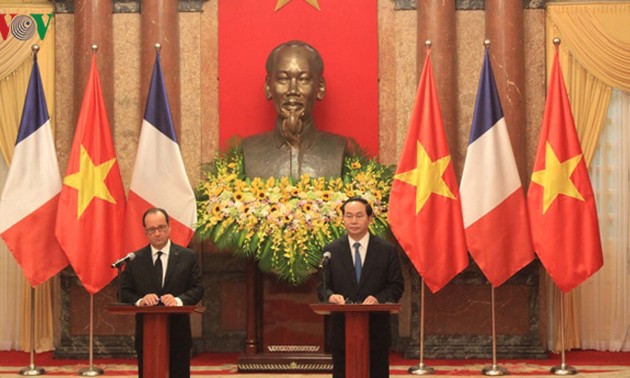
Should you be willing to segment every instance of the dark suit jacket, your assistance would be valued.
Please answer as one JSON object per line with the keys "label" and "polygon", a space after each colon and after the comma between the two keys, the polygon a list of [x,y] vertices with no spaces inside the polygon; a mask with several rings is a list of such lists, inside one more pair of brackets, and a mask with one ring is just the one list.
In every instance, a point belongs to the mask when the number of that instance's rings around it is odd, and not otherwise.
{"label": "dark suit jacket", "polygon": [[[159,283],[153,280],[153,262],[149,245],[135,252],[136,256],[134,260],[128,262],[122,275],[121,302],[134,304],[146,294],[155,293],[159,296],[166,294],[170,294],[181,299],[184,305],[193,305],[199,302],[203,296],[204,289],[201,283],[201,274],[196,254],[193,250],[182,247],[171,242],[171,247],[168,259],[167,269],[164,281],[164,287],[160,288]],[[190,319],[188,314],[179,314],[170,316],[170,335],[172,348],[190,349],[192,345],[192,339],[190,325]],[[142,324],[142,315],[137,315],[136,320],[136,338],[135,342],[137,350],[142,350],[143,329]]]}
{"label": "dark suit jacket", "polygon": [[[324,291],[324,284],[320,285],[318,294],[321,301],[326,301],[331,294],[342,294],[346,299],[359,304],[369,295],[376,297],[380,303],[391,303],[398,302],[404,290],[404,281],[402,276],[398,253],[395,245],[371,234],[361,276],[361,281],[357,282],[347,234],[327,245],[324,250],[331,252],[326,274],[326,291]],[[373,313],[370,318],[370,343],[373,348],[389,347],[391,335],[388,313]],[[333,348],[343,348],[345,340],[344,315],[331,315],[330,320],[330,331],[329,336]]]}

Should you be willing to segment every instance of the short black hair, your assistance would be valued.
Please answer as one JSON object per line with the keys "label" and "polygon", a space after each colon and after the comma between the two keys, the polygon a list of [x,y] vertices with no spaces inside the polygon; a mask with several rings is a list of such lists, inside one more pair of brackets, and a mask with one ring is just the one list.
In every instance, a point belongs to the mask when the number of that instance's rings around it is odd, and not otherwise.
{"label": "short black hair", "polygon": [[365,205],[365,208],[367,216],[371,216],[373,215],[373,211],[372,207],[369,202],[365,199],[361,197],[351,197],[349,198],[343,202],[342,207],[341,205],[342,214],[345,214],[345,208],[348,203],[353,202],[359,202]]}
{"label": "short black hair", "polygon": [[166,223],[169,224],[169,216],[165,209],[154,207],[152,207],[145,211],[143,215],[142,220],[143,227],[147,227],[145,222],[146,216],[150,214],[161,213],[165,216]]}

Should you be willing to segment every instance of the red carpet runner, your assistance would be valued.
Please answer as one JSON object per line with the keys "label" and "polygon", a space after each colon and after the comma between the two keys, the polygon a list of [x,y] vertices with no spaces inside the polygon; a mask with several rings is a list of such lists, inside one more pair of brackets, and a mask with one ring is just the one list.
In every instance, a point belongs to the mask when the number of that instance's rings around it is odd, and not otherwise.
{"label": "red carpet runner", "polygon": [[[602,377],[630,377],[630,352],[571,351],[566,353],[566,363],[576,368],[581,376],[597,378]],[[275,377],[277,373],[260,374],[254,373],[238,373],[236,366],[238,354],[234,353],[226,354],[202,353],[192,358],[192,376],[196,378],[208,377],[215,378],[224,376],[229,377]],[[544,360],[499,360],[498,365],[508,369],[511,377],[540,377],[553,376],[550,372],[551,367],[560,365],[560,355],[550,354],[549,358]],[[480,370],[491,364],[491,360],[424,360],[425,364],[434,368],[436,376],[466,377],[475,376],[483,376]],[[80,369],[89,367],[87,360],[57,360],[52,358],[52,351],[35,355],[35,366],[46,369],[46,376],[63,377],[76,377]],[[106,376],[127,377],[137,377],[134,359],[96,359],[93,366],[104,370]],[[19,370],[29,365],[30,357],[28,353],[9,351],[11,352],[0,352],[0,377],[18,377]],[[391,354],[391,376],[410,376],[406,370],[412,366],[417,366],[419,361],[403,359],[400,355]],[[288,372],[281,377],[297,377],[306,376],[314,378],[331,376],[324,374],[300,374]]]}

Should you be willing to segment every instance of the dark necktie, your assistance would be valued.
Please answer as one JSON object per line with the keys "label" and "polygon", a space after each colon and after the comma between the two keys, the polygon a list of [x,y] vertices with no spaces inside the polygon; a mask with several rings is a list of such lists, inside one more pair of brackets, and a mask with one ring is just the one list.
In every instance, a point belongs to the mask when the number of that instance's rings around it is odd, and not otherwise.
{"label": "dark necktie", "polygon": [[162,287],[163,266],[162,264],[161,257],[163,253],[162,251],[158,251],[156,260],[154,264],[154,273],[155,281],[158,283],[159,287]]}
{"label": "dark necktie", "polygon": [[359,250],[361,245],[359,242],[354,242],[353,246],[355,250],[355,272],[357,280],[357,282],[360,282],[362,266],[361,258]]}

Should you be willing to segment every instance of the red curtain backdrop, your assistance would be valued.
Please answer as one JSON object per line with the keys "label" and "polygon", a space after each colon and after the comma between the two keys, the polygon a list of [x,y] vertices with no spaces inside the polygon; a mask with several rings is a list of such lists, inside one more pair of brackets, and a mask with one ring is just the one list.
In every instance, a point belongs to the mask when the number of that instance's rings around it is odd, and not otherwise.
{"label": "red curtain backdrop", "polygon": [[[275,113],[272,102],[267,100],[264,94],[266,58],[271,50],[281,43],[296,39],[309,43],[319,51],[324,61],[324,76],[327,85],[325,98],[315,105],[314,118],[318,129],[354,138],[372,156],[378,155],[378,59],[377,0],[289,0],[233,0],[219,2],[219,76],[220,146],[225,149],[228,140],[235,136],[241,138],[270,130],[274,127]],[[276,11],[277,4],[287,3]],[[315,9],[314,4],[319,6],[320,10]]]}

